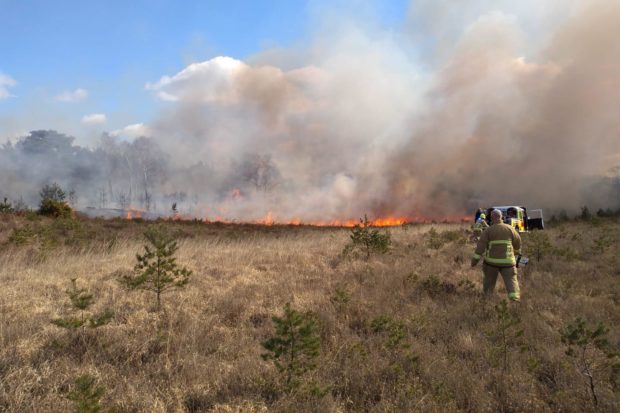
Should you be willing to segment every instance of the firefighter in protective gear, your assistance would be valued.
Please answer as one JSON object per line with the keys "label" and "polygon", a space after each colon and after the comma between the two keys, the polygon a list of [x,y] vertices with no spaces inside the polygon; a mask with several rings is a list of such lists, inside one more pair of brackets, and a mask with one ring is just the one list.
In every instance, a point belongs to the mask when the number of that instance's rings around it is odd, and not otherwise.
{"label": "firefighter in protective gear", "polygon": [[486,215],[482,212],[479,217],[476,221],[473,226],[473,238],[476,242],[477,241],[479,240],[484,230],[489,227],[488,223],[486,221]]}
{"label": "firefighter in protective gear", "polygon": [[502,222],[502,212],[496,209],[491,212],[492,225],[483,232],[479,240],[471,262],[472,267],[476,266],[480,259],[484,258],[483,267],[483,289],[485,294],[491,294],[494,290],[498,274],[501,274],[510,300],[515,301],[520,301],[520,291],[517,276],[517,256],[519,255],[521,244],[521,239],[519,234],[513,227]]}

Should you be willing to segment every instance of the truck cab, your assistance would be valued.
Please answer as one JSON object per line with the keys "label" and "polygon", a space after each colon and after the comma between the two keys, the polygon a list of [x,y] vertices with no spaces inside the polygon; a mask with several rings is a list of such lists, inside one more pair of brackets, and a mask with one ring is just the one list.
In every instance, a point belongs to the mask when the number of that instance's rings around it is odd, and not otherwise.
{"label": "truck cab", "polygon": [[[544,229],[544,223],[541,209],[532,210],[528,211],[525,207],[519,206],[494,206],[486,209],[486,221],[491,225],[491,210],[496,209],[501,210],[504,223],[513,226],[517,231],[522,233],[534,229]],[[476,212],[475,221],[479,218],[480,214],[485,211],[485,210],[481,209]]]}

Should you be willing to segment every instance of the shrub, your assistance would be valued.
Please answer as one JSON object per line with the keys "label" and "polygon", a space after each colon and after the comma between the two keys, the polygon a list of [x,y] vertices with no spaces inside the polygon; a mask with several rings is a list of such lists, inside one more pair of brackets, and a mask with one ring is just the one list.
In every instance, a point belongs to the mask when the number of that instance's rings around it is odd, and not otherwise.
{"label": "shrub", "polygon": [[528,233],[526,239],[527,249],[533,253],[536,258],[538,262],[544,257],[551,253],[553,249],[548,234],[542,231],[535,230]]}
{"label": "shrub", "polygon": [[75,381],[72,390],[67,394],[67,398],[74,403],[74,407],[73,411],[76,413],[97,413],[103,411],[103,407],[101,404],[101,400],[105,392],[105,388],[96,384],[96,379],[89,375],[80,375]]}
{"label": "shrub", "polygon": [[403,345],[408,348],[408,346],[402,342],[406,339],[405,324],[401,321],[392,319],[391,317],[385,316],[380,316],[371,321],[371,328],[374,333],[386,333],[387,335],[385,344],[388,349],[395,349]]}
{"label": "shrub", "polygon": [[342,255],[347,255],[355,249],[361,249],[365,254],[367,260],[373,252],[384,254],[388,252],[391,246],[391,237],[389,232],[382,233],[376,229],[371,229],[371,224],[368,220],[367,216],[365,214],[364,219],[360,219],[360,224],[352,228],[350,236],[351,241],[345,248]]}
{"label": "shrub", "polygon": [[607,249],[613,245],[614,245],[614,241],[610,236],[606,234],[601,234],[598,238],[594,239],[594,244],[592,247],[593,251],[597,253],[604,253]]}
{"label": "shrub", "polygon": [[413,352],[407,338],[407,331],[405,323],[400,320],[394,319],[388,316],[380,316],[372,320],[370,327],[375,334],[381,334],[385,336],[384,346],[388,353],[390,360],[390,366],[393,372],[400,376],[409,372],[415,371],[419,360],[419,356]]}
{"label": "shrub", "polygon": [[106,324],[110,321],[113,315],[109,310],[99,314],[88,313],[88,308],[94,304],[94,300],[93,295],[83,288],[78,288],[76,278],[71,278],[71,287],[66,291],[71,303],[72,311],[80,313],[76,316],[70,316],[63,318],[54,319],[50,322],[60,327],[71,330],[75,330],[81,328],[83,332],[86,327],[93,328],[97,328]]}
{"label": "shrub", "polygon": [[345,290],[340,288],[336,288],[334,295],[330,299],[336,310],[339,315],[345,311],[347,306],[350,301],[351,297],[349,293]]}
{"label": "shrub", "polygon": [[16,228],[13,232],[9,237],[9,242],[10,242],[16,245],[24,245],[30,243],[36,239],[38,234],[35,231],[30,225],[26,225],[20,228]]}
{"label": "shrub", "polygon": [[596,325],[590,326],[581,318],[577,318],[573,323],[568,324],[565,328],[560,331],[561,339],[567,348],[566,355],[572,358],[575,362],[575,366],[581,375],[586,378],[593,404],[597,407],[599,402],[596,387],[595,374],[609,370],[611,382],[615,382],[617,377],[620,373],[620,361],[616,353],[612,352],[607,337],[609,329],[600,322]]}
{"label": "shrub", "polygon": [[70,217],[72,212],[71,208],[65,200],[66,196],[65,193],[59,185],[55,183],[50,185],[46,185],[41,189],[40,194],[41,199],[39,209],[39,214],[54,217]]}
{"label": "shrub", "polygon": [[0,213],[13,213],[15,210],[13,206],[8,200],[8,198],[4,197],[3,202],[0,202]]}
{"label": "shrub", "polygon": [[320,352],[320,340],[316,320],[309,314],[303,314],[291,309],[289,302],[284,306],[284,313],[283,317],[274,316],[272,319],[275,325],[275,336],[261,344],[268,351],[260,356],[265,360],[272,360],[279,372],[284,375],[285,385],[285,390],[289,391],[298,386],[300,377],[306,372],[316,368],[316,361]]}
{"label": "shrub", "polygon": [[421,285],[422,289],[426,291],[430,297],[435,297],[443,293],[449,294],[456,292],[456,286],[446,281],[442,281],[440,278],[435,275],[431,274],[423,281]]}
{"label": "shrub", "polygon": [[138,289],[150,291],[156,294],[157,306],[158,311],[161,307],[161,295],[168,290],[182,288],[188,283],[192,272],[186,268],[178,265],[174,256],[178,248],[177,242],[166,232],[161,228],[152,227],[145,231],[144,235],[149,244],[144,246],[145,251],[143,255],[137,254],[136,257],[138,262],[134,268],[134,273],[123,276],[119,281],[129,289]]}
{"label": "shrub", "polygon": [[438,250],[439,249],[443,246],[445,242],[438,232],[434,227],[430,227],[432,228],[427,232],[426,236],[427,238],[428,246],[432,249]]}

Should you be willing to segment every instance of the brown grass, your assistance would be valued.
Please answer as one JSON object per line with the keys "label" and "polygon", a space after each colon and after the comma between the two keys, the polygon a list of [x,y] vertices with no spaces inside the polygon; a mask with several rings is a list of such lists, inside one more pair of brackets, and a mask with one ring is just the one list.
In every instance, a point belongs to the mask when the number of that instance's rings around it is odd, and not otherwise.
{"label": "brown grass", "polygon": [[[618,349],[619,331],[620,224],[612,220],[560,224],[547,232],[555,249],[521,273],[523,302],[511,307],[522,319],[525,346],[510,348],[508,371],[503,372],[497,349],[494,305],[506,295],[499,280],[497,296],[488,302],[481,298],[481,270],[468,267],[473,246],[466,241],[465,226],[435,225],[445,241],[439,249],[429,248],[426,225],[392,229],[393,248],[390,254],[365,260],[340,257],[349,235],[347,229],[213,225],[174,223],[164,224],[180,239],[178,261],[195,272],[187,288],[163,295],[164,312],[154,312],[155,297],[145,292],[126,292],[116,280],[120,274],[131,270],[143,244],[140,235],[149,222],[78,220],[72,224],[9,215],[0,218],[0,412],[65,412],[73,408],[66,395],[76,377],[87,372],[106,388],[104,403],[122,412],[265,412],[269,411],[370,412],[420,411],[427,412],[594,411],[582,376],[565,355],[558,331],[578,315],[611,326],[610,341]],[[313,312],[320,322],[322,350],[318,369],[304,376],[305,386],[290,394],[282,393],[276,368],[261,359],[261,343],[273,333],[272,315],[280,315],[286,301],[296,309]],[[96,295],[95,311],[107,308],[114,311],[113,323],[82,335],[70,334],[51,324],[50,320],[68,312],[66,289],[72,276]],[[602,411],[620,411],[620,395],[606,370],[596,377]],[[389,332],[374,332],[371,322],[381,316],[403,325],[404,336],[397,346],[388,346]],[[331,300],[337,288],[346,292],[351,299],[346,305]],[[319,397],[308,390],[310,384],[328,390]],[[31,228],[24,239],[14,236],[26,227]]]}

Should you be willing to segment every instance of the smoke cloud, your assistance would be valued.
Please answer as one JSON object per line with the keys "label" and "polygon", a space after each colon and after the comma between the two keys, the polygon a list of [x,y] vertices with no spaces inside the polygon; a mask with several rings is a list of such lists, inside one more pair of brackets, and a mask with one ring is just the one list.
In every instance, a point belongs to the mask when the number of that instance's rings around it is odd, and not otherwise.
{"label": "smoke cloud", "polygon": [[367,213],[371,217],[439,218],[464,216],[479,206],[510,204],[573,211],[585,204],[593,208],[620,207],[620,128],[620,3],[614,0],[493,1],[456,1],[413,1],[407,21],[400,30],[383,31],[377,23],[363,20],[320,18],[310,44],[264,52],[245,61],[223,56],[200,62],[146,84],[147,91],[168,104],[153,123],[132,125],[132,131],[148,131],[150,138],[128,143],[113,139],[124,131],[114,131],[94,153],[99,172],[95,174],[97,193],[82,193],[88,203],[105,198],[99,205],[138,203],[165,212],[173,201],[182,213],[203,218],[254,221],[268,217],[277,221],[324,222],[355,219]]}

